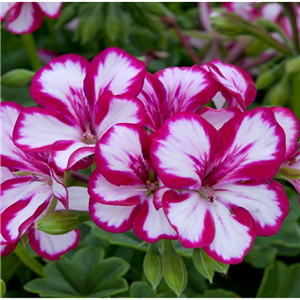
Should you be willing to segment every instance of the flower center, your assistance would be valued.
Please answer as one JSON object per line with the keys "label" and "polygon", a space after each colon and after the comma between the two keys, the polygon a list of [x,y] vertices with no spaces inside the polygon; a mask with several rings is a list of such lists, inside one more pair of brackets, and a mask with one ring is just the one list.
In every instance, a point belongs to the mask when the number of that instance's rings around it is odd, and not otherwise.
{"label": "flower center", "polygon": [[146,181],[146,185],[147,193],[149,194],[154,193],[159,187],[159,183],[158,181],[152,182],[149,180]]}
{"label": "flower center", "polygon": [[90,133],[90,132],[87,131],[83,133],[83,136],[82,141],[87,144],[95,144],[97,143],[97,139],[96,135]]}
{"label": "flower center", "polygon": [[199,191],[199,195],[210,203],[213,203],[216,199],[215,195],[214,195],[213,191],[210,187],[206,186],[202,187],[201,188]]}

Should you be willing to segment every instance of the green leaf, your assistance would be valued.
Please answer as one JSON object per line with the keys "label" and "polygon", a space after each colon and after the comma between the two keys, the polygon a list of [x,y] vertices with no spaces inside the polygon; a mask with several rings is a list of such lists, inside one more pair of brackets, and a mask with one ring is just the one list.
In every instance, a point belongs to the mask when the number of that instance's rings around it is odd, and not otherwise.
{"label": "green leaf", "polygon": [[217,289],[213,290],[207,290],[203,295],[199,295],[198,297],[205,298],[238,298],[239,296],[234,292],[221,289]]}
{"label": "green leaf", "polygon": [[17,256],[13,253],[10,254],[6,256],[2,257],[1,258],[1,278],[6,282],[7,282],[13,277],[15,273],[20,267],[22,263],[21,262]]}
{"label": "green leaf", "polygon": [[264,268],[268,266],[274,262],[278,251],[277,249],[271,246],[262,246],[254,245],[248,253],[245,258],[244,261],[250,263],[253,267],[258,268]]}
{"label": "green leaf", "polygon": [[144,282],[140,282],[136,281],[135,283],[134,281],[130,287],[130,297],[135,298],[156,298],[156,294],[154,290],[152,289],[150,285]]}
{"label": "green leaf", "polygon": [[257,297],[270,298],[276,298],[280,297],[287,298],[299,298],[300,296],[299,277],[300,279],[300,263],[294,264],[288,267],[282,261],[277,261],[267,268],[264,273],[262,281],[257,294]]}
{"label": "green leaf", "polygon": [[202,276],[209,280],[210,283],[212,283],[214,274],[214,269],[208,264],[207,263],[204,257],[204,251],[200,248],[196,248],[198,249],[194,249],[193,254],[193,262],[196,269]]}
{"label": "green leaf", "polygon": [[101,248],[91,247],[86,247],[77,251],[74,255],[71,260],[62,257],[59,261],[51,262],[44,268],[46,278],[33,280],[24,286],[25,290],[32,292],[37,293],[42,297],[103,297],[113,295],[127,290],[128,286],[126,280],[121,278],[128,270],[130,266],[127,262],[117,257],[113,257],[103,260],[104,252]]}
{"label": "green leaf", "polygon": [[0,286],[1,294],[0,292],[1,296],[2,297],[5,295],[6,291],[6,287],[5,283],[1,278],[0,280]]}
{"label": "green leaf", "polygon": [[10,87],[20,87],[25,85],[30,82],[35,73],[32,71],[31,71],[24,69],[15,69],[13,70],[8,72],[4,74],[1,78],[1,85],[7,86]]}

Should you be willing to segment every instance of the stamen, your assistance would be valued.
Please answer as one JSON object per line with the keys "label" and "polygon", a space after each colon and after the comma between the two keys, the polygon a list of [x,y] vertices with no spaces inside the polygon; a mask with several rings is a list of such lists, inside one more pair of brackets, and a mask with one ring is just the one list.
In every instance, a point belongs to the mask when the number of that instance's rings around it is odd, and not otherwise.
{"label": "stamen", "polygon": [[83,136],[82,141],[87,144],[95,144],[97,143],[97,139],[96,135],[91,134],[91,133],[87,131],[83,133]]}

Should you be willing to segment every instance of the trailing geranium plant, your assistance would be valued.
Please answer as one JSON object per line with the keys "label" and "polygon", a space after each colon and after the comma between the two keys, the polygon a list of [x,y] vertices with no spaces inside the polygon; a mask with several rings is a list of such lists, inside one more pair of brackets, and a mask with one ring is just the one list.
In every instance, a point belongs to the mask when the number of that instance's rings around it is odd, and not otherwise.
{"label": "trailing geranium plant", "polygon": [[[277,233],[289,211],[289,202],[283,187],[275,178],[280,177],[289,180],[299,193],[300,177],[298,166],[299,158],[299,122],[291,110],[279,107],[261,107],[249,109],[256,96],[255,85],[250,75],[238,67],[215,60],[201,66],[165,68],[152,75],[146,71],[145,64],[121,49],[114,47],[101,52],[90,62],[78,55],[70,54],[54,58],[34,75],[30,89],[31,96],[41,107],[25,108],[14,102],[2,102],[1,109],[3,136],[1,153],[2,167],[1,199],[1,256],[12,252],[21,238],[27,234],[32,248],[41,256],[54,261],[78,244],[78,225],[91,219],[101,229],[113,233],[121,233],[133,229],[134,234],[149,245],[144,264],[145,275],[155,289],[163,276],[171,289],[179,296],[187,284],[187,274],[183,260],[174,250],[172,240],[178,240],[183,247],[195,249],[193,260],[197,270],[211,281],[214,271],[227,273],[229,264],[241,263],[253,244],[255,236],[269,236]],[[90,177],[77,171],[91,167],[93,171]],[[207,107],[214,102],[216,108]]]}

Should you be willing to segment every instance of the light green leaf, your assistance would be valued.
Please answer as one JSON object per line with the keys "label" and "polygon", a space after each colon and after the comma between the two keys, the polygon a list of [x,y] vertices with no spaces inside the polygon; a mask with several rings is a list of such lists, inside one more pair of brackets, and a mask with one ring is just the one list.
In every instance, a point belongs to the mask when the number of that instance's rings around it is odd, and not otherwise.
{"label": "light green leaf", "polygon": [[6,291],[6,287],[5,283],[1,278],[0,280],[0,286],[1,294],[0,292],[1,296],[2,297],[5,295]]}

